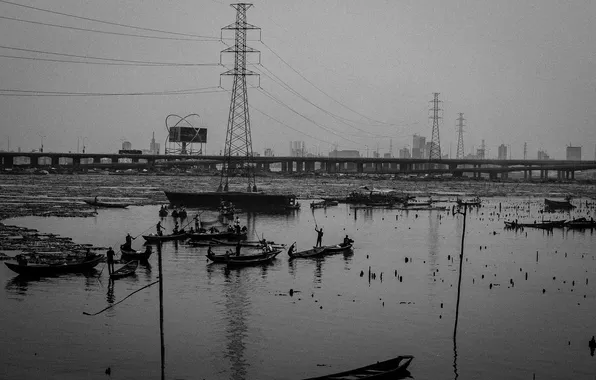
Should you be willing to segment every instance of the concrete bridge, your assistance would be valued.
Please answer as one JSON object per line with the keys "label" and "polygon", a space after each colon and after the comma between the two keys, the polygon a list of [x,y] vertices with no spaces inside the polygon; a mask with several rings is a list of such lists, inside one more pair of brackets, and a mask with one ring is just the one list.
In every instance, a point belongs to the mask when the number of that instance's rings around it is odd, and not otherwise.
{"label": "concrete bridge", "polygon": [[[450,174],[458,178],[466,173],[478,178],[485,173],[491,178],[499,178],[507,179],[510,172],[524,172],[524,178],[531,178],[534,174],[541,178],[547,178],[549,171],[555,171],[558,179],[574,179],[576,171],[596,169],[596,161],[539,160],[449,159],[380,158],[296,157],[270,157],[258,156],[253,159],[257,170],[270,171],[274,164],[283,173],[320,172],[332,173],[419,174]],[[65,153],[43,152],[0,152],[0,163],[3,168],[24,167],[52,167],[56,168],[65,167],[76,169],[99,167],[121,168],[126,167],[146,167],[176,165],[195,165],[217,170],[217,165],[224,161],[222,156],[210,155],[196,156],[101,153]]]}

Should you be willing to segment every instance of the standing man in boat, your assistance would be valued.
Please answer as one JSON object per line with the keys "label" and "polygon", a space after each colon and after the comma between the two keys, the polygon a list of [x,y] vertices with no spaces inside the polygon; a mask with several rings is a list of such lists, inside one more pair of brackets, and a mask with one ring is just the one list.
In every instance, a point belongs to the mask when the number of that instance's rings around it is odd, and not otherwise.
{"label": "standing man in boat", "polygon": [[317,226],[315,226],[315,231],[317,232],[317,236],[316,247],[320,247],[322,246],[323,228],[324,227],[322,227],[318,229],[317,230]]}
{"label": "standing man in boat", "polygon": [[162,228],[161,221],[158,221],[158,222],[156,226],[156,231],[158,236],[162,236],[163,235],[162,230],[163,229],[165,228],[163,226]]}
{"label": "standing man in boat", "polygon": [[132,237],[131,236],[128,232],[127,235],[125,238],[125,240],[124,249],[129,251],[132,250],[132,240],[136,239]]}
{"label": "standing man in boat", "polygon": [[236,246],[236,256],[240,256],[241,247],[241,243],[239,239]]}
{"label": "standing man in boat", "polygon": [[106,254],[107,255],[107,259],[108,273],[111,274],[113,273],[114,269],[114,258],[115,254],[111,246],[109,248]]}

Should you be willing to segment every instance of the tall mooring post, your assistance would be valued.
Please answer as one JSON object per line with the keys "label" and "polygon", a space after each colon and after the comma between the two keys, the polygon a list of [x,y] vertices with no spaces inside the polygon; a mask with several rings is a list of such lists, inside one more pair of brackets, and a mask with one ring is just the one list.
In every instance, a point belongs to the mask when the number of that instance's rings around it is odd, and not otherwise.
{"label": "tall mooring post", "polygon": [[459,113],[459,118],[457,119],[458,123],[458,136],[457,151],[456,158],[459,159],[463,159],[465,154],[464,153],[464,149],[463,132],[464,122],[463,113]]}
{"label": "tall mooring post", "polygon": [[439,111],[440,111],[439,104],[440,103],[438,99],[439,93],[434,93],[434,98],[431,102],[434,106],[431,108],[432,116],[430,117],[433,121],[432,134],[430,150],[429,155],[429,159],[441,159],[441,153],[439,131],[439,118],[440,120]]}
{"label": "tall mooring post", "polygon": [[235,30],[234,45],[224,49],[222,53],[235,53],[234,68],[221,74],[234,77],[226,135],[224,154],[224,161],[222,166],[220,184],[217,191],[229,191],[229,180],[239,174],[247,180],[247,191],[257,192],[254,174],[254,162],[251,135],[247,90],[246,77],[259,74],[246,69],[247,53],[260,53],[259,51],[246,46],[247,30],[259,30],[261,29],[246,22],[246,11],[253,5],[246,3],[230,4],[236,11],[236,21],[222,29],[222,42],[224,30]]}

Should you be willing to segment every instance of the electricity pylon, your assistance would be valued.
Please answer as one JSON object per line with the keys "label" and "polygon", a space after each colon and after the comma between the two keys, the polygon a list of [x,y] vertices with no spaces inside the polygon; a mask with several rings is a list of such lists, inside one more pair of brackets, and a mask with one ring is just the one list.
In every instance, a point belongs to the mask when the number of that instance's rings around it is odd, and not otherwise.
{"label": "electricity pylon", "polygon": [[463,159],[465,154],[464,153],[464,149],[463,132],[464,122],[463,113],[459,113],[459,118],[457,119],[458,123],[458,136],[457,151],[456,158],[459,159]]}

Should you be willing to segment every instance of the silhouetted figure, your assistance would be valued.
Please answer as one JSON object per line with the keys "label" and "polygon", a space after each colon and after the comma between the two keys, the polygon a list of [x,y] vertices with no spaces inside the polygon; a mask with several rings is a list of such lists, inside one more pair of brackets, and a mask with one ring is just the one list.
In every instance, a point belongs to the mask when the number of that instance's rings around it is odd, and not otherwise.
{"label": "silhouetted figure", "polygon": [[349,235],[346,235],[343,240],[343,246],[346,246],[352,243],[354,241],[347,236]]}
{"label": "silhouetted figure", "polygon": [[288,252],[288,254],[290,255],[295,252],[296,246],[296,242],[295,242],[289,247]]}
{"label": "silhouetted figure", "polygon": [[162,236],[163,235],[162,230],[163,229],[165,228],[163,226],[162,228],[161,221],[159,221],[156,226],[157,235],[160,236]]}
{"label": "silhouetted figure", "polygon": [[323,228],[317,229],[317,227],[315,227],[315,231],[317,232],[317,236],[316,247],[320,247],[322,246]]}
{"label": "silhouetted figure", "polygon": [[239,242],[238,240],[236,247],[236,256],[240,256],[241,246],[240,240]]}
{"label": "silhouetted figure", "polygon": [[589,344],[590,352],[591,356],[594,356],[594,353],[596,349],[596,341],[594,335],[590,341],[589,340]]}
{"label": "silhouetted figure", "polygon": [[132,250],[132,240],[134,240],[129,233],[128,233],[126,237],[125,238],[125,243],[123,246],[124,249],[129,251]]}
{"label": "silhouetted figure", "polygon": [[112,248],[110,246],[106,254],[107,256],[108,273],[110,274],[113,273],[114,269],[114,259],[115,253]]}

